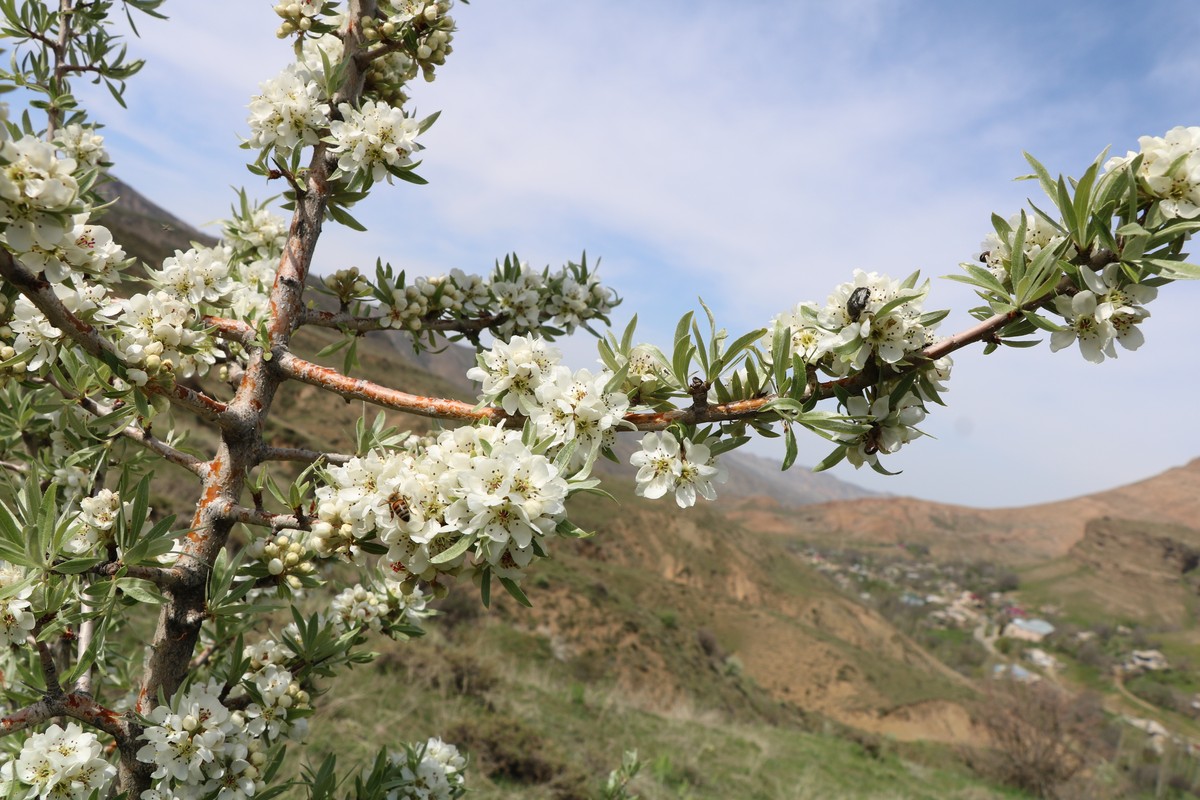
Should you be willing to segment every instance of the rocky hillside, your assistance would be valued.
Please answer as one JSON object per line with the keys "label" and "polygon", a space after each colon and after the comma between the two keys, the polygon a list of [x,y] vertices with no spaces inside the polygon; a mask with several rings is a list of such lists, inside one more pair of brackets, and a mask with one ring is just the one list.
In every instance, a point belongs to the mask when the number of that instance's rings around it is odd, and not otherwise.
{"label": "rocky hillside", "polygon": [[871,548],[915,544],[929,547],[935,556],[942,559],[987,559],[1014,565],[1031,564],[1064,555],[1083,538],[1088,521],[1103,517],[1200,527],[1200,459],[1135,484],[1071,500],[1012,509],[977,509],[906,498],[870,498],[817,505],[796,509],[747,501],[729,513],[742,524],[783,536],[802,536],[805,540]]}

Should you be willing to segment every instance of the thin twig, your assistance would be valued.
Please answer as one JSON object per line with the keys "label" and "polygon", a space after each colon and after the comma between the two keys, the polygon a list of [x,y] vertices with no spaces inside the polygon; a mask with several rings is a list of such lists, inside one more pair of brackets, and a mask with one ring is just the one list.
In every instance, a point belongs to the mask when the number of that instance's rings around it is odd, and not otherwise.
{"label": "thin twig", "polygon": [[296,461],[312,463],[319,461],[324,461],[331,464],[343,464],[349,461],[353,456],[336,453],[329,453],[302,448],[272,447],[264,447],[259,456],[260,461]]}
{"label": "thin twig", "polygon": [[309,530],[309,524],[307,520],[296,515],[273,513],[258,509],[252,509],[232,503],[226,503],[222,511],[225,518],[244,524],[270,528],[274,530],[289,529]]}

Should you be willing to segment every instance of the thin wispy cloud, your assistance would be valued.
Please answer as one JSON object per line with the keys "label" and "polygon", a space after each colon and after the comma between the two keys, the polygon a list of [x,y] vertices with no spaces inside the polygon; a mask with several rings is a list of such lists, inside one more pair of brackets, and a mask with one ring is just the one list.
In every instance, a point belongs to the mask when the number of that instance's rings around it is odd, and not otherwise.
{"label": "thin wispy cloud", "polygon": [[[855,268],[941,276],[977,254],[992,212],[1012,215],[1038,187],[1010,180],[1027,169],[1021,149],[1042,157],[1053,171],[1081,172],[1102,148],[1135,149],[1137,136],[1195,122],[1196,92],[1178,77],[1194,59],[1195,16],[1183,1],[1156,3],[1134,18],[1112,3],[933,4],[893,1],[609,4],[511,0],[459,6],[454,53],[434,84],[414,88],[416,108],[445,113],[425,138],[424,188],[382,188],[354,211],[371,231],[362,237],[330,225],[316,257],[318,269],[372,264],[376,254],[413,271],[486,270],[493,259],[514,248],[537,266],[579,256],[604,256],[603,274],[629,301],[617,321],[639,311],[643,338],[666,344],[676,320],[701,294],[733,332],[756,328],[802,299],[820,301]],[[1176,286],[1152,305],[1145,348],[1098,368],[1067,352],[961,353],[946,409],[935,410],[925,427],[941,441],[917,441],[890,462],[906,474],[891,481],[851,471],[844,476],[882,490],[966,503],[1007,505],[1072,495],[1137,479],[1200,455],[1200,442],[1185,435],[1120,436],[1119,458],[1113,443],[1120,416],[1146,399],[1193,396],[1195,359],[1173,343],[1190,340],[1186,322],[1200,297],[1196,286]],[[168,8],[174,21],[146,26],[147,39],[133,46],[151,61],[132,86],[127,117],[102,106],[120,175],[169,209],[197,223],[222,215],[230,203],[227,186],[247,184],[262,197],[279,191],[245,172],[237,145],[249,96],[287,61],[288,44],[274,40],[270,3],[212,0]],[[963,326],[975,297],[955,283],[935,284],[930,303],[958,309],[946,326]],[[565,347],[581,367],[595,357],[589,343],[576,340]],[[802,459],[814,464],[827,450],[815,437],[804,443]]]}

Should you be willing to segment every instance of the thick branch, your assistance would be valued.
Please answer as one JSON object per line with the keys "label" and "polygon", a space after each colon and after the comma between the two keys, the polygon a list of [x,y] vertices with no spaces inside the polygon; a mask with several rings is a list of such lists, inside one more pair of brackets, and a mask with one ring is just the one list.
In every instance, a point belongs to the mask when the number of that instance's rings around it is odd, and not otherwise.
{"label": "thick branch", "polygon": [[350,399],[359,399],[377,405],[427,417],[464,420],[489,420],[498,421],[507,417],[502,410],[487,406],[481,407],[457,400],[419,396],[392,389],[372,382],[347,376],[333,369],[309,362],[289,353],[277,353],[273,363],[286,376],[327,390]]}
{"label": "thick branch", "polygon": [[47,696],[28,706],[0,719],[0,737],[40,724],[56,717],[65,716],[76,719],[111,735],[123,749],[131,745],[140,733],[140,729],[130,723],[128,719],[97,703],[88,694],[77,692],[55,696]]}

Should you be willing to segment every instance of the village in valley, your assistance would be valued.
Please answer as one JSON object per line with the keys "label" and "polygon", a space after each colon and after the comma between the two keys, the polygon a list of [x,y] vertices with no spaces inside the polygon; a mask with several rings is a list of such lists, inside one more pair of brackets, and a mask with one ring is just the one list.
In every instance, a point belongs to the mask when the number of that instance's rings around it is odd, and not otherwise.
{"label": "village in valley", "polygon": [[1131,727],[1146,734],[1146,746],[1159,753],[1169,749],[1200,758],[1200,680],[1191,663],[1173,663],[1155,640],[1156,632],[1127,620],[1081,625],[1054,605],[1031,606],[1022,602],[1018,572],[987,562],[936,562],[923,545],[900,545],[894,554],[796,544],[796,555],[862,604],[872,608],[951,667],[968,677],[1031,683],[1048,682],[1069,691],[1094,690],[1113,700],[1104,704]]}

